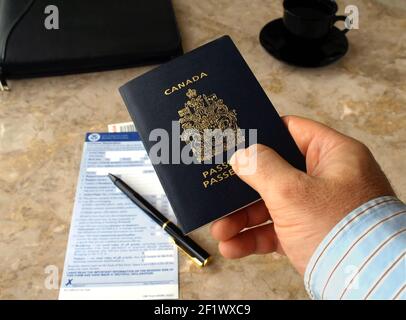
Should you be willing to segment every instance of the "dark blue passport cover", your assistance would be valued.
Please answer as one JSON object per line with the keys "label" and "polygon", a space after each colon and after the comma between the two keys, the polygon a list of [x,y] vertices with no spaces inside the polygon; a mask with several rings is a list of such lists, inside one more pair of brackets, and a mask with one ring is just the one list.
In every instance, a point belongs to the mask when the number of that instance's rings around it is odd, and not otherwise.
{"label": "dark blue passport cover", "polygon": [[[271,147],[296,168],[305,171],[305,160],[281,119],[230,37],[224,36],[156,68],[129,82],[119,89],[148,153],[156,141],[149,141],[150,132],[156,128],[162,128],[171,133],[172,121],[179,121],[180,117],[179,112],[189,99],[186,95],[189,89],[196,90],[198,96],[216,94],[229,108],[236,110],[238,127],[245,129],[257,129],[257,142]],[[260,195],[236,176],[232,175],[208,186],[204,173],[212,169],[214,179],[231,168],[214,164],[159,164],[154,166],[183,232],[187,233],[240,209],[260,199]],[[186,144],[181,140],[181,147]]]}

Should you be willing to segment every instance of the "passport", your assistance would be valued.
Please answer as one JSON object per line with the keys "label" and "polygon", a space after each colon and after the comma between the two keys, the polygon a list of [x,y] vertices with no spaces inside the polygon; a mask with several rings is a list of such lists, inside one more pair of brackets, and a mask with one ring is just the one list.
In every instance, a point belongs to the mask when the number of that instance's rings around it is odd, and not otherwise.
{"label": "passport", "polygon": [[[238,177],[227,162],[229,153],[223,145],[214,142],[212,149],[206,147],[205,143],[193,136],[193,132],[200,132],[204,129],[231,128],[236,146],[252,144],[247,132],[251,129],[256,129],[256,142],[271,147],[296,168],[305,171],[305,159],[264,91],[230,37],[223,36],[152,70],[130,81],[119,89],[125,103],[151,159],[153,154],[162,157],[162,162],[151,161],[177,218],[178,223],[185,235],[209,223],[241,209],[261,199],[259,194]],[[190,163],[178,161],[179,147],[187,150],[194,161]],[[224,162],[206,161],[223,156]]]}

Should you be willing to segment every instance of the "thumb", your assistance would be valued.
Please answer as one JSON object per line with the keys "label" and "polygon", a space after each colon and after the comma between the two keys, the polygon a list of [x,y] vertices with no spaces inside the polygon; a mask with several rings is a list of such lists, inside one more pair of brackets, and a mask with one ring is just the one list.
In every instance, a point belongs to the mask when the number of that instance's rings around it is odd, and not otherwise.
{"label": "thumb", "polygon": [[230,164],[237,175],[245,182],[258,192],[266,203],[270,201],[269,197],[273,197],[280,196],[284,194],[297,184],[303,173],[292,166],[275,151],[267,146],[256,144],[244,149],[238,149],[233,155],[230,160]]}

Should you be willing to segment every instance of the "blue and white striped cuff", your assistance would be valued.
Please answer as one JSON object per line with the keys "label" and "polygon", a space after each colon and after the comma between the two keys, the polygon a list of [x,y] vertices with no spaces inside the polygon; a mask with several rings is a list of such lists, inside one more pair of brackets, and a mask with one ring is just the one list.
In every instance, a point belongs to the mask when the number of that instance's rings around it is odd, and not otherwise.
{"label": "blue and white striped cuff", "polygon": [[313,254],[307,266],[304,279],[306,289],[312,299],[406,299],[406,205],[394,197],[386,196],[374,199],[355,209],[336,225],[324,239]]}

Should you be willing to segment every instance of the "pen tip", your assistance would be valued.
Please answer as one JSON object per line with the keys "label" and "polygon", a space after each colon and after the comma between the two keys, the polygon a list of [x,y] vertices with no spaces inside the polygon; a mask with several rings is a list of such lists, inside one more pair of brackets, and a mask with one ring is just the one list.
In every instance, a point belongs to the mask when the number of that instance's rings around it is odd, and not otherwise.
{"label": "pen tip", "polygon": [[109,173],[108,176],[114,183],[117,179],[117,177],[112,174]]}

